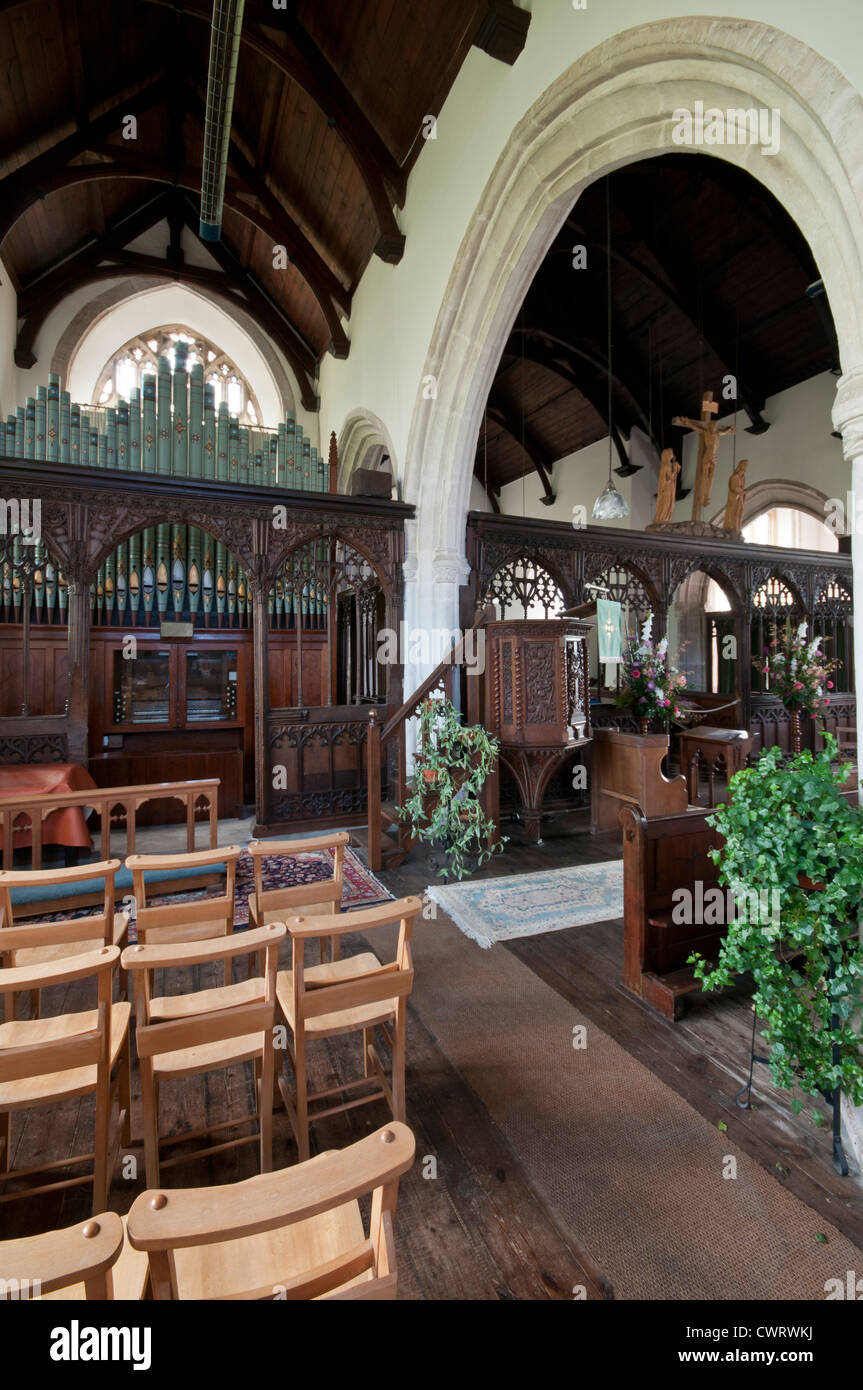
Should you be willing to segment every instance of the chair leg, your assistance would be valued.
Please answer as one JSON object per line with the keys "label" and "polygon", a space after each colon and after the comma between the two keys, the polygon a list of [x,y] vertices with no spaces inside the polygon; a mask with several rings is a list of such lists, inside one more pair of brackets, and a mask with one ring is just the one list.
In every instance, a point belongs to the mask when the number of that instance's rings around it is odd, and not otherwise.
{"label": "chair leg", "polygon": [[37,1020],[40,1016],[40,990],[30,990],[30,1017]]}
{"label": "chair leg", "polygon": [[11,1168],[11,1111],[0,1112],[0,1174],[9,1172]]}
{"label": "chair leg", "polygon": [[305,1039],[301,1031],[298,1031],[295,1040],[294,1068],[295,1072],[295,1106],[297,1125],[297,1135],[298,1157],[300,1162],[307,1160],[310,1154],[308,1107],[308,1087],[305,1056]]}
{"label": "chair leg", "polygon": [[393,1118],[406,1123],[405,1064],[406,1042],[406,1010],[404,998],[398,1000],[393,1026],[392,1045],[392,1075],[391,1086],[393,1098]]}
{"label": "chair leg", "polygon": [[158,1187],[160,1182],[159,1163],[159,1148],[158,1085],[154,1083],[150,1066],[144,1063],[141,1067],[142,1104],[146,1178],[148,1188]]}
{"label": "chair leg", "polygon": [[131,1128],[131,1107],[130,1048],[128,1036],[118,1059],[119,1076],[118,1081],[119,1104],[124,1114],[121,1131],[121,1143],[124,1148],[128,1148],[132,1143]]}
{"label": "chair leg", "polygon": [[110,1184],[109,1161],[109,1149],[111,1106],[110,1079],[106,1078],[104,1084],[100,1083],[96,1093],[96,1103],[93,1188],[93,1216],[106,1210],[108,1202],[108,1192]]}
{"label": "chair leg", "polygon": [[275,1069],[273,1047],[265,1045],[262,1059],[260,1084],[258,1088],[258,1099],[260,1142],[260,1173],[272,1171],[273,1110],[274,1100]]}
{"label": "chair leg", "polygon": [[369,1055],[369,1049],[373,1046],[374,1040],[374,1028],[363,1028],[363,1067],[364,1077],[368,1078],[373,1074],[373,1070]]}

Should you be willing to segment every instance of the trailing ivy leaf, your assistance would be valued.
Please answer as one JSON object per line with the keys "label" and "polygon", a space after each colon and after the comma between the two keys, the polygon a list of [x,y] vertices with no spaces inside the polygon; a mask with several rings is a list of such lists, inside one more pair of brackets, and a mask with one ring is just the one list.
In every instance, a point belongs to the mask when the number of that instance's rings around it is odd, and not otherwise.
{"label": "trailing ivy leaf", "polygon": [[821,1232],[817,1232],[815,1235],[815,1240],[820,1243],[829,1244],[828,1239],[825,1234]]}
{"label": "trailing ivy leaf", "polygon": [[717,1126],[720,1131],[725,1132],[727,1131],[727,1124],[720,1120]]}

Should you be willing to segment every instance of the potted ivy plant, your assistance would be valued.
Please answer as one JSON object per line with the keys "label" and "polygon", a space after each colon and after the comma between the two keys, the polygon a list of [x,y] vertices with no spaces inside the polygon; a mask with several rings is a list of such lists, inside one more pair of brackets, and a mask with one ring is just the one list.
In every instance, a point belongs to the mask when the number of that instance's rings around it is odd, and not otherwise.
{"label": "potted ivy plant", "polygon": [[[754,1004],[769,1045],[769,1067],[776,1086],[830,1099],[839,1088],[856,1104],[863,1102],[863,1072],[859,1021],[863,992],[863,966],[857,920],[863,906],[863,810],[840,795],[849,769],[839,761],[836,740],[826,732],[823,752],[803,751],[786,762],[777,746],[731,778],[728,803],[719,806],[708,820],[724,837],[721,847],[711,852],[722,884],[731,890],[738,907],[714,964],[694,955],[695,974],[707,991],[729,987],[735,977],[748,972],[755,982]],[[804,1108],[796,1097],[791,1103],[796,1114]],[[822,1113],[813,1108],[813,1119],[820,1125]]]}
{"label": "potted ivy plant", "polygon": [[438,870],[439,876],[461,879],[469,875],[468,861],[474,857],[478,868],[504,847],[505,839],[494,840],[496,826],[483,810],[479,796],[498,755],[498,741],[481,726],[464,726],[460,712],[448,700],[426,699],[419,708],[420,740],[414,763],[414,790],[398,813],[418,840],[442,845],[445,863]]}

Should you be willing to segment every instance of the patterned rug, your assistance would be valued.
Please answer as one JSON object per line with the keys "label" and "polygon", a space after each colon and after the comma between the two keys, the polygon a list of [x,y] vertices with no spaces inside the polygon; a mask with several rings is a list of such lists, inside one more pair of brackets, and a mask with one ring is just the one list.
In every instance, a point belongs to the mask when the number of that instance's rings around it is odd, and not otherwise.
{"label": "patterned rug", "polygon": [[[315,883],[330,877],[332,872],[333,853],[327,850],[317,850],[300,856],[284,855],[266,856],[263,861],[264,890]],[[393,896],[360,861],[350,848],[345,848],[342,911],[369,907],[392,900]],[[235,899],[235,926],[247,926],[249,919],[248,898],[254,887],[253,858],[245,850],[237,863]],[[178,893],[161,895],[151,900],[151,905],[163,905],[189,897],[217,897],[223,891],[219,884],[203,891],[195,890],[191,894]]]}
{"label": "patterned rug", "polygon": [[612,920],[623,915],[623,863],[619,860],[587,865],[567,867],[551,871],[482,880],[464,884],[430,886],[427,892],[468,938],[487,948],[499,942],[596,922]]}

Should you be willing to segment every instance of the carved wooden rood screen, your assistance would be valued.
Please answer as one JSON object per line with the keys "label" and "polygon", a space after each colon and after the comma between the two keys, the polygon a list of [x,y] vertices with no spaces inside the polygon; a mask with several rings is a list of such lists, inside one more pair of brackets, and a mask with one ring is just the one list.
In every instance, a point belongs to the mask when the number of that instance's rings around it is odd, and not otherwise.
{"label": "carved wooden rood screen", "polygon": [[[163,474],[104,465],[109,452],[98,444],[89,462],[60,462],[64,457],[0,457],[0,494],[6,526],[0,537],[0,762],[69,761],[84,763],[100,786],[211,776],[221,779],[220,813],[230,815],[253,803],[257,830],[348,823],[362,819],[366,803],[365,746],[369,705],[380,704],[383,718],[401,703],[401,666],[376,663],[378,628],[400,629],[404,521],[414,510],[405,504],[320,491],[321,473],[305,478],[289,450],[312,455],[280,429],[268,454],[273,485],[245,450],[236,472],[202,474],[210,432],[194,419],[188,425],[201,447],[200,459],[170,454]],[[30,546],[16,521],[36,513],[38,543]],[[333,439],[325,477],[334,484],[337,463]],[[60,401],[59,434],[67,444],[68,414]],[[124,419],[116,448],[130,440]],[[41,411],[34,413],[35,434],[43,435]]]}
{"label": "carved wooden rood screen", "polygon": [[[467,531],[467,554],[471,567],[470,581],[462,588],[462,622],[466,624],[477,606],[493,600],[503,617],[546,617],[589,601],[596,592],[587,585],[596,584],[623,603],[632,636],[652,611],[654,640],[668,631],[676,593],[686,579],[699,572],[713,580],[723,596],[722,631],[733,639],[733,689],[687,690],[696,702],[711,711],[710,724],[749,729],[753,754],[776,743],[790,751],[790,717],[753,668],[752,655],[760,655],[776,627],[808,621],[810,634],[826,638],[828,654],[838,661],[825,722],[829,729],[855,724],[856,706],[853,684],[852,568],[850,555],[803,551],[702,538],[689,540],[602,527],[575,529],[565,523],[470,513]],[[590,719],[593,727],[616,727],[638,732],[635,721],[615,708],[613,688],[597,688],[597,671],[592,672]],[[702,614],[707,642],[716,641],[717,618]],[[804,720],[804,744],[812,745],[813,722]],[[678,664],[686,671],[686,649]]]}

